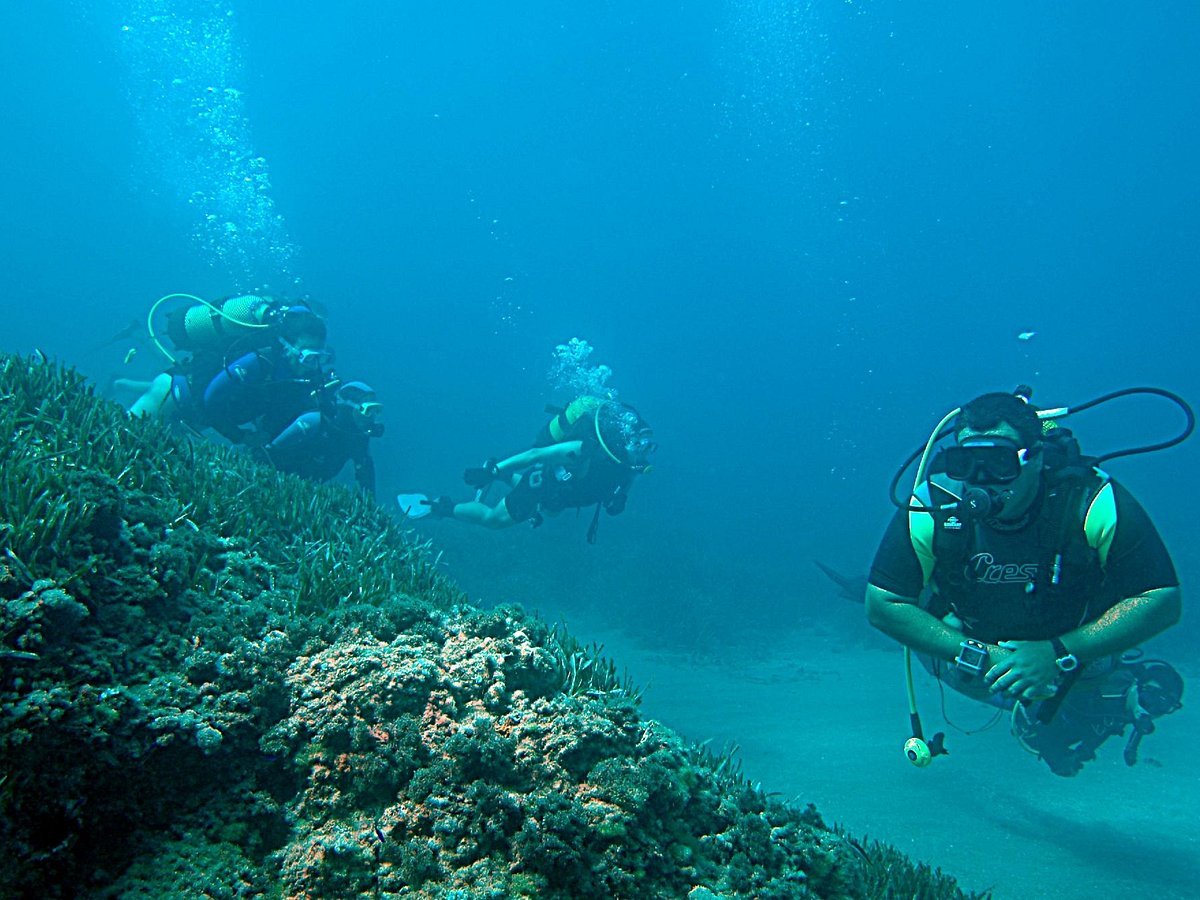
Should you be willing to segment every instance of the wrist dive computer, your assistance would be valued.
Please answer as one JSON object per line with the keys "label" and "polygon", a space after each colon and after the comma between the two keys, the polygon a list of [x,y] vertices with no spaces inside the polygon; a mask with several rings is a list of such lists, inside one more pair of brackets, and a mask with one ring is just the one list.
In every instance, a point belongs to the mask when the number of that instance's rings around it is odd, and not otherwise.
{"label": "wrist dive computer", "polygon": [[987,647],[984,643],[973,639],[968,639],[960,642],[960,650],[954,661],[956,667],[965,677],[980,677],[989,667],[990,659]]}

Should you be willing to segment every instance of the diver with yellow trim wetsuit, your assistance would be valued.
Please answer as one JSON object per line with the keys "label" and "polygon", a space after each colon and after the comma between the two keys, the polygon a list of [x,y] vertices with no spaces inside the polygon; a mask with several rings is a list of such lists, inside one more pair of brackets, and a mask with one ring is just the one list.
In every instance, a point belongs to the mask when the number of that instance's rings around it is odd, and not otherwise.
{"label": "diver with yellow trim wetsuit", "polygon": [[[975,699],[1012,711],[1014,734],[1058,775],[1075,775],[1105,739],[1134,726],[1124,758],[1132,766],[1141,737],[1154,730],[1153,719],[1179,708],[1184,682],[1168,663],[1130,656],[1140,644],[1179,622],[1182,597],[1173,562],[1151,519],[1130,492],[1081,455],[1069,432],[1029,403],[1027,394],[982,394],[943,421],[925,450],[912,499],[896,513],[875,555],[866,592],[866,614],[871,624],[920,655],[944,684]],[[905,747],[911,761],[922,766],[941,751],[940,734],[926,746],[921,736],[909,678],[914,737]],[[955,440],[929,459],[937,439],[952,435]],[[1172,396],[1157,389],[1132,389]]]}
{"label": "diver with yellow trim wetsuit", "polygon": [[[400,494],[396,500],[408,518],[436,517],[451,518],[497,530],[525,521],[538,527],[547,515],[555,515],[566,509],[596,506],[587,537],[594,543],[601,509],[614,516],[622,512],[635,477],[650,470],[649,459],[656,448],[651,427],[631,405],[616,400],[583,395],[559,411],[540,432],[532,448],[501,460],[492,459],[484,466],[465,470],[464,481],[479,490],[475,499],[458,503],[447,497],[432,499],[423,494]],[[484,501],[485,492],[494,483],[510,488],[506,496],[492,506]]]}

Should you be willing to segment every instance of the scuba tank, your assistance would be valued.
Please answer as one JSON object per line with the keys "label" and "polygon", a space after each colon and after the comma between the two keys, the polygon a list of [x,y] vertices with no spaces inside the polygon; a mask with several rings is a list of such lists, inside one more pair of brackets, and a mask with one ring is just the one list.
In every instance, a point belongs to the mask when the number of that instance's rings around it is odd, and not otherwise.
{"label": "scuba tank", "polygon": [[174,310],[166,318],[166,333],[177,349],[186,351],[211,350],[226,346],[251,334],[256,330],[268,327],[278,306],[273,297],[252,295],[233,296],[213,303],[202,302]]}
{"label": "scuba tank", "polygon": [[570,440],[584,438],[586,429],[591,427],[595,413],[607,401],[602,398],[594,396],[582,396],[572,401],[565,408],[552,406],[547,407],[546,412],[554,414],[552,418],[540,429],[533,443],[533,447],[542,447]]}
{"label": "scuba tank", "polygon": [[214,302],[186,293],[173,293],[162,297],[152,305],[147,316],[147,330],[152,340],[163,355],[174,364],[179,360],[163,345],[156,330],[155,317],[160,306],[168,301],[180,298],[192,301],[191,305],[175,309],[166,316],[166,333],[177,351],[221,357],[232,347],[253,344],[269,329],[276,329],[283,338],[294,343],[301,334],[314,335],[324,346],[325,328],[324,320],[305,304],[286,305],[271,295],[246,294],[223,298]]}
{"label": "scuba tank", "polygon": [[257,330],[269,328],[280,309],[279,304],[270,296],[242,295],[211,302],[190,294],[174,293],[163,296],[152,305],[147,315],[147,331],[158,350],[172,363],[178,363],[177,357],[163,345],[155,328],[155,316],[160,306],[169,301],[179,298],[193,301],[192,305],[172,311],[166,318],[166,332],[177,351],[219,353]]}
{"label": "scuba tank", "polygon": [[539,431],[533,446],[540,447],[571,440],[579,440],[601,451],[601,458],[620,468],[642,473],[650,471],[648,457],[655,449],[650,426],[633,406],[622,401],[586,395],[573,400],[566,408],[548,407],[546,411],[553,414],[553,418]]}

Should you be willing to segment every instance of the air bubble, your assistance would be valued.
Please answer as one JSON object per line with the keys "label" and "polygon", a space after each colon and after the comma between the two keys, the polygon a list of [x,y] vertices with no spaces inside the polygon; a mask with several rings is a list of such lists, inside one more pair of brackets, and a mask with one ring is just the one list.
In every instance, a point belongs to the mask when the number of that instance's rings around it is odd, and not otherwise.
{"label": "air bubble", "polygon": [[171,11],[159,0],[129,0],[131,15],[121,30],[131,35],[123,45],[130,71],[129,94],[147,150],[147,162],[184,203],[197,210],[193,239],[210,264],[238,283],[251,283],[265,276],[300,283],[292,271],[297,251],[272,200],[266,159],[255,152],[242,89],[225,86],[240,81],[242,62],[237,52],[232,9],[208,0],[189,3],[187,13]]}

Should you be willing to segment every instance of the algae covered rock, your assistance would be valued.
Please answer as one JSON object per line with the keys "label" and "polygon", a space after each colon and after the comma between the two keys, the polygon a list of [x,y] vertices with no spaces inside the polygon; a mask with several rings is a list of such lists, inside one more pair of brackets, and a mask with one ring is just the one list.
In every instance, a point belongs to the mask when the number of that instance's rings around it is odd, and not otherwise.
{"label": "algae covered rock", "polygon": [[951,879],[911,865],[889,848],[859,845],[824,824],[815,812],[782,805],[746,782],[730,759],[714,757],[639,714],[639,690],[597,651],[515,608],[473,609],[388,514],[358,493],[278,475],[229,450],[179,438],[94,397],[79,375],[15,357],[0,357],[0,868],[3,896],[412,897],[822,897],[959,895]]}

